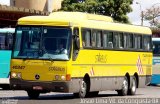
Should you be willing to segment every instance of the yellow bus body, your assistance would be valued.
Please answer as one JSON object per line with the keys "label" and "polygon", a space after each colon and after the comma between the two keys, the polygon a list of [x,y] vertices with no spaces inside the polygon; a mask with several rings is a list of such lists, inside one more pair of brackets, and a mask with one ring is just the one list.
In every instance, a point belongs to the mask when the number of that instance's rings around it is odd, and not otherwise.
{"label": "yellow bus body", "polygon": [[[20,89],[24,90],[33,89],[34,86],[42,86],[43,90],[49,91],[62,92],[78,92],[80,88],[80,82],[87,73],[90,79],[90,91],[114,90],[118,90],[121,88],[123,79],[126,73],[130,78],[136,74],[138,75],[138,87],[143,87],[148,84],[149,84],[152,72],[152,52],[145,52],[141,51],[141,52],[122,50],[116,51],[118,50],[88,49],[83,48],[82,44],[81,29],[84,28],[103,29],[101,30],[124,32],[140,34],[151,35],[151,30],[147,27],[136,26],[117,23],[114,23],[112,19],[108,17],[102,16],[93,15],[89,15],[85,13],[73,12],[57,12],[47,16],[34,16],[24,17],[18,20],[18,25],[27,26],[25,25],[32,26],[68,26],[72,28],[77,27],[81,30],[79,31],[80,43],[80,49],[76,61],[73,61],[72,58],[73,54],[71,54],[71,58],[67,61],[42,60],[22,59],[11,59],[11,86],[14,89]],[[143,73],[139,74],[137,63],[138,60],[141,60],[141,66],[143,70]],[[19,72],[22,78],[12,78],[12,74],[18,74]],[[36,73],[40,76],[39,80],[35,79]]]}

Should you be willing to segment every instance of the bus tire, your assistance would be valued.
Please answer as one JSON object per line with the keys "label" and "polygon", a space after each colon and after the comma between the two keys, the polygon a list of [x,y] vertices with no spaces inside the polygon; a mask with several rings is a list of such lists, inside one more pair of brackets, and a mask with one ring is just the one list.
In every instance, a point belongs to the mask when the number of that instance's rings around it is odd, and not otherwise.
{"label": "bus tire", "polygon": [[125,76],[123,81],[122,88],[121,90],[117,90],[118,94],[118,95],[122,96],[126,96],[128,93],[128,87],[129,83],[128,85],[128,80],[126,76]]}
{"label": "bus tire", "polygon": [[80,89],[79,93],[79,97],[82,98],[88,97],[89,91],[89,85],[86,80],[87,79],[83,79],[83,81],[81,81]]}
{"label": "bus tire", "polygon": [[40,93],[41,92],[30,90],[28,91],[27,92],[29,99],[37,99],[39,97]]}
{"label": "bus tire", "polygon": [[135,76],[133,76],[131,86],[128,92],[129,95],[135,95],[137,86],[137,80]]}

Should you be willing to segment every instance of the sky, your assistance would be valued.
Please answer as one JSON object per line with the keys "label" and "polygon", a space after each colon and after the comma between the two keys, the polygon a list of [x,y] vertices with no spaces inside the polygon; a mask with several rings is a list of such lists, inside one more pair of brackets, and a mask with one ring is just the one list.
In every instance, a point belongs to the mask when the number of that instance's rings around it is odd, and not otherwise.
{"label": "sky", "polygon": [[[131,5],[133,10],[132,12],[128,14],[129,20],[130,21],[132,22],[130,23],[137,25],[141,25],[141,16],[140,18],[141,11],[145,11],[146,9],[152,7],[155,3],[156,5],[154,6],[160,6],[160,1],[160,0],[134,0],[133,3],[133,5]],[[10,0],[0,0],[0,4],[3,5],[10,5]],[[144,21],[144,26],[149,26],[149,25],[148,21]],[[139,4],[136,4],[137,1]],[[141,4],[141,8],[140,10],[140,6]],[[157,4],[158,2],[159,4]]]}
{"label": "sky", "polygon": [[3,5],[8,5],[9,7],[10,3],[10,0],[0,0],[0,4]]}
{"label": "sky", "polygon": [[[129,20],[130,20],[132,24],[139,25],[141,25],[141,19],[140,14],[141,16],[141,11],[145,11],[145,10],[150,8],[154,5],[156,7],[160,6],[160,0],[134,0],[133,3],[133,5],[131,5],[133,10],[132,12],[128,14],[129,18]],[[149,26],[149,25],[148,21],[144,21],[144,26]],[[137,1],[139,4],[136,4]],[[140,6],[141,4],[141,8],[140,10]]]}

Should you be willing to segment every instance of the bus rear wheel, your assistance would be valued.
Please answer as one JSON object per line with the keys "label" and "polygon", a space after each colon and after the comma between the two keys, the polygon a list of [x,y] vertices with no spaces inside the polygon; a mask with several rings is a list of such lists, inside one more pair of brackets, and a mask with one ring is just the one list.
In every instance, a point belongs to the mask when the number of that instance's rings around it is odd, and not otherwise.
{"label": "bus rear wheel", "polygon": [[27,91],[27,93],[29,97],[29,99],[37,99],[39,97],[40,93],[40,92],[32,90],[28,90],[30,91]]}
{"label": "bus rear wheel", "polygon": [[121,90],[117,90],[118,94],[118,95],[125,96],[128,94],[128,87],[129,83],[128,85],[128,80],[126,76],[125,75],[122,85],[122,89]]}
{"label": "bus rear wheel", "polygon": [[129,95],[135,95],[137,86],[137,80],[135,76],[133,76],[132,81],[131,87],[130,88],[128,92]]}

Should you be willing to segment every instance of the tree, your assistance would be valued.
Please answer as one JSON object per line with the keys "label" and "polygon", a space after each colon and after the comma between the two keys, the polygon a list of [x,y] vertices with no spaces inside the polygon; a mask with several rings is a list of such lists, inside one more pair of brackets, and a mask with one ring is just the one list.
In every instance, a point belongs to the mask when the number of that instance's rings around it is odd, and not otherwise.
{"label": "tree", "polygon": [[130,5],[132,4],[133,0],[63,0],[62,4],[62,8],[59,10],[70,11],[76,11],[92,13],[104,15],[113,17],[114,20],[119,22],[128,23],[129,23],[128,17],[127,14],[128,13],[132,11],[132,9]]}
{"label": "tree", "polygon": [[160,15],[160,7],[158,7],[153,6],[150,8],[145,10],[147,11],[144,11],[144,18],[145,20],[149,20],[150,25],[156,27],[160,27],[160,17],[159,19]]}

